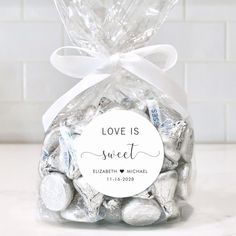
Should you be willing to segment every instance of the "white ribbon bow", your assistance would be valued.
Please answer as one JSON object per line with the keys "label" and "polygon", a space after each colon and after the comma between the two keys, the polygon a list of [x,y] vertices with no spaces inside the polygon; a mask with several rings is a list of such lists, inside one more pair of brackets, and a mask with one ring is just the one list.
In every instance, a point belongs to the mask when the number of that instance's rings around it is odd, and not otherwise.
{"label": "white ribbon bow", "polygon": [[[152,46],[148,46],[125,53],[114,54],[110,56],[102,55],[86,49],[77,47],[63,47],[56,50],[51,57],[51,64],[58,70],[64,74],[76,78],[83,79],[58,99],[46,112],[43,116],[43,124],[45,132],[49,128],[55,118],[66,105],[77,96],[89,88],[110,77],[114,69],[114,67],[119,66],[155,87],[175,100],[182,108],[186,108],[186,95],[184,90],[178,87],[175,83],[164,76],[164,73],[173,67],[177,61],[177,53],[174,47],[170,45],[156,45]],[[161,54],[166,56],[165,64],[163,68],[161,68],[144,57],[153,55],[155,54]],[[73,49],[85,55],[60,55],[59,52],[63,52],[64,49]]]}

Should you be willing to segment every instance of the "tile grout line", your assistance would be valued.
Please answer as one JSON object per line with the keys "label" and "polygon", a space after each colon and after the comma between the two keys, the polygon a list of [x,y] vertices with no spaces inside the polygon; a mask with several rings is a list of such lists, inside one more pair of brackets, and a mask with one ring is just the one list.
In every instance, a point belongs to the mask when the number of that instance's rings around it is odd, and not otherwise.
{"label": "tile grout line", "polygon": [[[60,21],[56,20],[52,20],[40,19],[36,20],[38,19],[33,20],[32,18],[31,20],[25,19],[15,20],[15,19],[13,20],[0,20],[0,23],[10,23],[8,24],[13,23],[56,23],[60,24]],[[25,15],[23,14],[25,13],[21,13],[21,16]],[[21,10],[21,12],[25,12],[23,11]]]}
{"label": "tile grout line", "polygon": [[17,77],[19,76],[21,80],[21,95],[20,102],[23,102],[24,100],[24,74],[23,61],[19,61],[15,63],[17,63]]}
{"label": "tile grout line", "polygon": [[21,19],[24,23],[25,19],[25,0],[21,0]]}
{"label": "tile grout line", "polygon": [[228,38],[228,23],[226,20],[225,25],[225,62],[228,62],[229,58],[229,54],[228,47],[229,46],[228,43],[229,45]]}
{"label": "tile grout line", "polygon": [[[184,19],[182,20],[175,19],[171,20],[167,20],[164,24],[181,23],[185,24],[192,23],[207,24],[216,23],[220,24],[218,23],[224,24],[225,22],[225,20],[195,20],[187,19],[187,16],[186,18],[185,13],[183,13],[183,15]],[[17,19],[8,20],[0,19],[0,23],[15,23],[19,22],[38,23],[61,23],[61,21],[57,19],[53,19],[49,20],[50,19],[45,19],[41,18],[43,19],[27,19],[15,20]],[[24,13],[24,9],[25,9],[24,3],[23,2],[21,5],[21,12]],[[236,20],[231,20],[230,22],[236,23]],[[25,1],[23,0],[22,0],[22,2]],[[185,9],[185,7],[182,8]]]}
{"label": "tile grout line", "polygon": [[232,105],[236,104],[236,100],[220,100],[204,99],[189,99],[189,102],[192,103],[219,103],[224,104],[226,103],[231,105],[232,103]]}
{"label": "tile grout line", "polygon": [[186,0],[183,0],[183,18],[184,22],[187,22],[186,15]]}
{"label": "tile grout line", "polygon": [[55,101],[48,101],[50,100],[46,101],[29,101],[31,100],[27,101],[18,101],[20,100],[14,101],[6,101],[0,100],[0,105],[5,104],[28,104],[33,105],[37,104],[35,105],[40,105],[44,104],[49,105],[46,107],[48,107]]}
{"label": "tile grout line", "polygon": [[183,60],[179,59],[178,62],[183,63],[195,64],[193,63],[199,64],[203,63],[206,64],[210,64],[215,63],[215,64],[219,63],[217,64],[221,63],[222,65],[222,63],[227,64],[234,63],[232,64],[236,63],[236,60],[227,60],[229,61],[223,60],[216,61],[212,60],[204,60],[206,59],[202,60]]}
{"label": "tile grout line", "polygon": [[20,3],[20,20],[16,20],[10,21],[12,20],[4,20],[6,21],[2,20],[0,21],[1,23],[10,22],[19,22],[24,20],[24,0],[21,0]]}
{"label": "tile grout line", "polygon": [[188,75],[187,70],[187,63],[184,63],[184,89],[187,95],[188,98],[188,80],[187,73]]}
{"label": "tile grout line", "polygon": [[229,140],[228,125],[228,118],[229,108],[229,104],[227,103],[225,103],[225,115],[224,113],[225,125],[224,123],[225,127],[225,135],[224,133],[225,137],[225,142],[227,143]]}
{"label": "tile grout line", "polygon": [[[236,60],[221,61],[207,60],[184,60],[178,59],[178,63],[187,64],[214,64],[212,63],[217,64],[236,64]],[[49,61],[49,57],[48,59],[29,59],[31,60],[25,59],[27,60],[23,59],[19,59],[13,60],[16,62],[21,62],[23,61],[29,63],[33,62],[34,63],[44,63]],[[0,58],[0,63],[3,62],[7,61],[5,60]]]}
{"label": "tile grout line", "polygon": [[[184,13],[183,15],[184,19],[180,20],[182,19],[167,19],[167,21],[163,24],[176,23],[183,23],[183,24],[187,23],[191,23],[208,24],[215,24],[213,23],[220,24],[224,24],[225,20],[224,19],[220,20],[207,20],[199,18],[200,19],[188,19],[186,15],[188,14]],[[235,22],[236,24],[236,20],[232,20],[231,22]],[[187,10],[186,11],[187,13]]]}
{"label": "tile grout line", "polygon": [[224,142],[226,142],[226,138],[227,140],[226,135],[227,137],[226,132],[226,103],[224,103],[223,106],[223,138]]}
{"label": "tile grout line", "polygon": [[21,62],[23,63],[23,102],[27,101],[26,100],[26,63],[25,62]]}

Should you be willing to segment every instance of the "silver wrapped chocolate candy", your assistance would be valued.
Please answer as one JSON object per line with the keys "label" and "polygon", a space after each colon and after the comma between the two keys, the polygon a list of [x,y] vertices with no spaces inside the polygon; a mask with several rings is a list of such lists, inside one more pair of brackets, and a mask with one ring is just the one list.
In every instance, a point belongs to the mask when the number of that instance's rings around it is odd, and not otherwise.
{"label": "silver wrapped chocolate candy", "polygon": [[149,188],[138,194],[133,196],[133,197],[145,199],[150,199],[154,198],[155,190],[155,189],[154,185],[150,186]]}
{"label": "silver wrapped chocolate candy", "polygon": [[85,206],[83,198],[78,194],[76,194],[73,200],[66,210],[64,210],[60,213],[62,218],[68,221],[77,222],[89,222],[91,223],[99,221],[103,219],[105,217],[101,214],[103,213],[95,215],[97,216],[91,216],[86,206]]}
{"label": "silver wrapped chocolate candy", "polygon": [[[39,172],[42,177],[52,172],[59,172],[65,174],[69,179],[73,179],[79,177],[80,173],[79,168],[74,157],[75,157],[73,148],[73,144],[70,141],[71,138],[68,129],[62,128],[61,128],[59,133],[58,134],[58,140],[57,147],[54,148],[56,149],[47,149],[47,147],[48,146],[44,147],[43,146],[42,157],[39,163]],[[49,135],[49,139],[47,135],[46,137],[49,141],[50,142],[50,133]],[[55,135],[55,131],[51,131],[54,133]],[[76,137],[74,137],[74,140],[76,140]]]}
{"label": "silver wrapped chocolate candy", "polygon": [[121,213],[122,199],[112,198],[108,198],[103,201],[103,206],[105,209],[105,217],[104,219],[108,222],[113,223],[117,223],[121,221],[122,220]]}
{"label": "silver wrapped chocolate candy", "polygon": [[76,189],[83,199],[84,204],[87,209],[88,212],[91,217],[91,218],[96,217],[99,213],[100,207],[103,201],[104,195],[100,193],[93,188],[85,181],[83,177],[79,177],[81,178],[76,179],[73,181],[75,189]]}
{"label": "silver wrapped chocolate candy", "polygon": [[191,187],[192,169],[192,165],[189,163],[183,163],[185,164],[181,164],[177,169],[178,175],[178,182],[177,187],[176,194],[180,199],[185,200],[187,199],[191,192]]}
{"label": "silver wrapped chocolate candy", "polygon": [[162,211],[161,208],[158,203],[154,200],[153,199],[149,200],[145,199],[134,198],[129,200],[123,205],[122,210],[122,217],[123,221],[130,225],[137,226],[143,226],[150,225],[154,223],[159,220]]}
{"label": "silver wrapped chocolate candy", "polygon": [[43,178],[43,179],[40,186],[40,196],[46,208],[52,211],[60,211],[66,209],[72,201],[74,190],[70,182],[64,175],[57,173],[51,173]]}
{"label": "silver wrapped chocolate candy", "polygon": [[155,197],[161,206],[166,215],[167,219],[170,218],[174,218],[178,216],[179,215],[178,208],[176,205],[175,198],[175,193],[177,184],[178,176],[176,171],[169,171],[159,175],[158,178],[154,184],[155,188]]}
{"label": "silver wrapped chocolate candy", "polygon": [[186,99],[185,92],[166,76],[165,72],[175,65],[177,58],[177,51],[170,45],[161,45],[145,46],[150,38],[155,34],[166,18],[171,8],[176,4],[177,0],[153,0],[147,1],[131,0],[108,1],[80,0],[54,0],[62,21],[73,44],[72,47],[59,48],[51,56],[52,65],[65,75],[80,79],[77,84],[58,99],[43,116],[43,123],[45,134],[39,165],[40,184],[39,189],[39,207],[42,218],[51,221],[64,222],[116,224],[122,222],[131,226],[142,226],[155,225],[176,219],[181,219],[181,207],[185,204],[192,189],[194,132],[186,107]]}

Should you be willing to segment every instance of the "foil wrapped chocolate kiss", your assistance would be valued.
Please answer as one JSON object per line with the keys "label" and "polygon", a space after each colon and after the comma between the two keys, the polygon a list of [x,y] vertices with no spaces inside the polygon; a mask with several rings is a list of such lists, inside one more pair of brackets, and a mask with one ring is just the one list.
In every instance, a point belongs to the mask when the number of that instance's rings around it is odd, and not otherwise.
{"label": "foil wrapped chocolate kiss", "polygon": [[[105,221],[111,223],[125,222],[130,225],[137,226],[143,226],[161,222],[178,218],[180,215],[180,211],[178,202],[186,199],[191,189],[191,172],[192,166],[191,162],[193,150],[193,131],[189,122],[183,118],[178,112],[169,108],[162,102],[148,96],[146,100],[142,100],[142,109],[139,109],[140,103],[139,99],[124,98],[124,93],[114,101],[106,96],[99,99],[96,106],[93,105],[93,111],[87,117],[88,108],[81,110],[77,110],[72,114],[56,124],[46,135],[39,167],[40,177],[41,175],[40,197],[44,207],[47,209],[47,216],[50,212],[59,214],[60,218],[66,221],[85,222],[90,222]],[[161,172],[155,182],[148,188],[144,191],[129,198],[119,199],[107,196],[98,192],[89,185],[84,179],[80,172],[75,153],[73,142],[77,141],[87,123],[92,119],[99,115],[114,109],[123,110],[132,108],[132,112],[143,113],[143,116],[150,120],[159,132],[163,141],[165,156]],[[76,119],[76,114],[80,114],[80,118]],[[68,119],[71,123],[66,126]],[[77,128],[81,132],[74,132]]]}

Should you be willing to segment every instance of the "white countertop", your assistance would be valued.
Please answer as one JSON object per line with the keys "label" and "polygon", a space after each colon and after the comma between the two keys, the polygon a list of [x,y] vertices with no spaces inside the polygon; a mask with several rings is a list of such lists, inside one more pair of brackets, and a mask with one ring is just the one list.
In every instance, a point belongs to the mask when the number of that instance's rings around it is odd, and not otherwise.
{"label": "white countertop", "polygon": [[108,235],[120,235],[124,236],[129,235],[160,235],[164,236],[173,235],[177,236],[194,235],[232,236],[236,234],[236,145],[197,145],[195,149],[195,154],[197,170],[197,178],[195,192],[190,202],[193,208],[186,208],[186,216],[184,221],[152,227],[136,228],[123,225],[110,225],[68,224],[64,225],[56,224],[50,224],[39,221],[37,217],[37,206],[36,208],[38,178],[37,167],[40,151],[40,145],[0,145],[0,236],[7,236],[20,235],[29,236],[33,235],[36,236],[40,235],[61,236],[69,235],[73,236]]}

